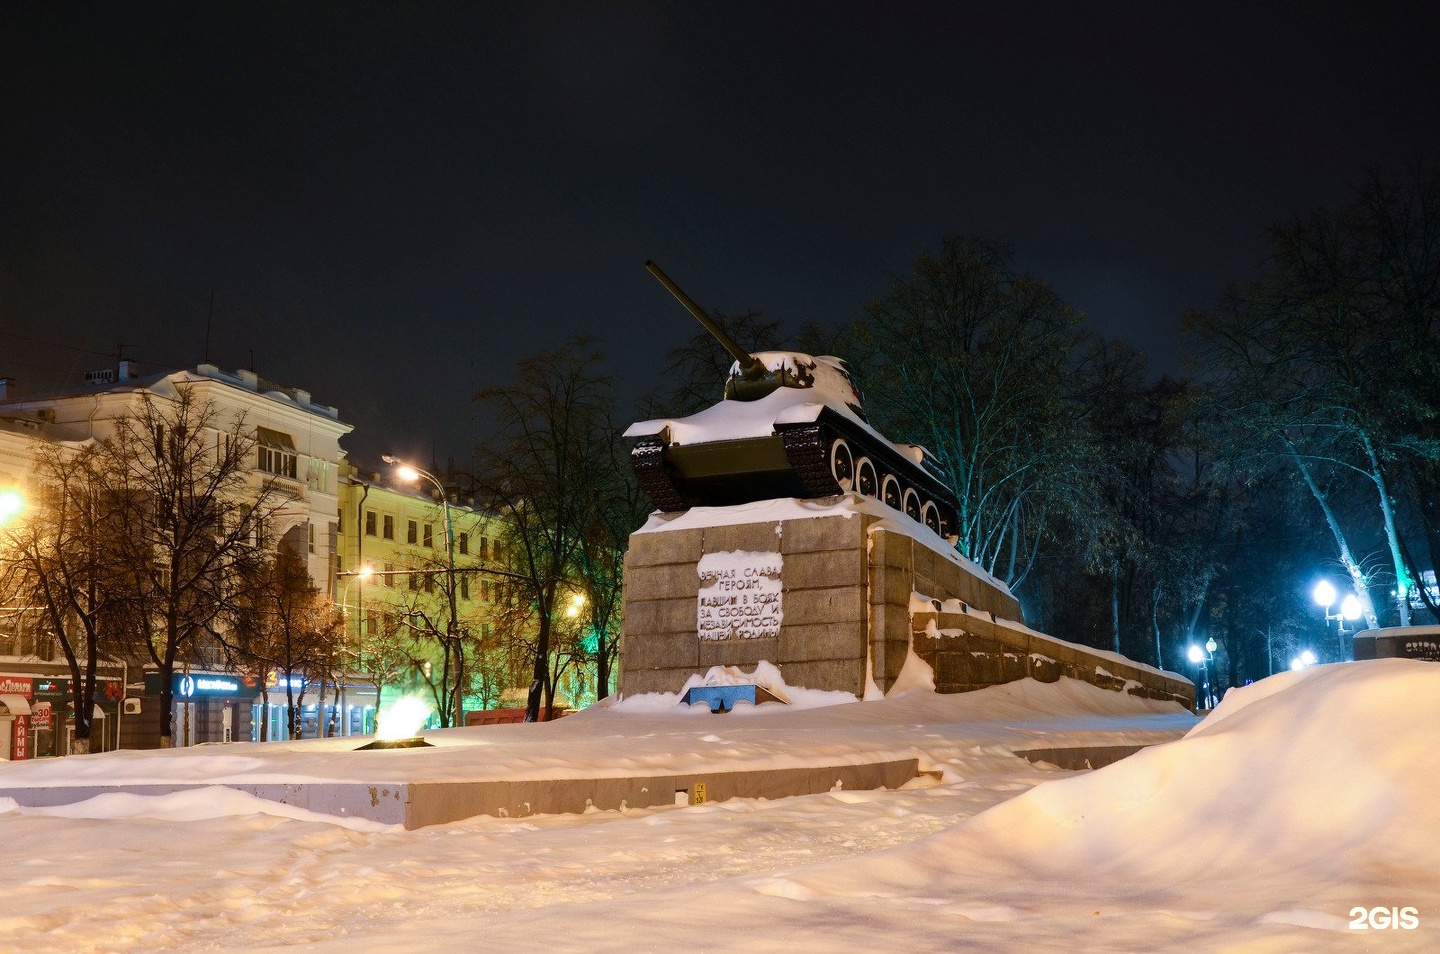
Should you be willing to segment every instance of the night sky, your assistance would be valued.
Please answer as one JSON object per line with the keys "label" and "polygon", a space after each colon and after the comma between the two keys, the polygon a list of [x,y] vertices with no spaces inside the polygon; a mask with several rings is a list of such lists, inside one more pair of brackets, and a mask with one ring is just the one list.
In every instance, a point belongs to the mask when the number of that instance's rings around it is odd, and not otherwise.
{"label": "night sky", "polygon": [[207,356],[310,391],[357,428],[345,444],[362,463],[385,451],[425,460],[464,460],[483,431],[472,393],[509,376],[515,360],[583,333],[598,338],[625,401],[656,384],[668,350],[692,335],[695,323],[641,267],[653,257],[703,306],[733,314],[753,308],[795,330],[806,321],[845,322],[947,233],[1009,241],[1022,267],[1051,281],[1100,333],[1145,349],[1157,371],[1177,373],[1179,316],[1254,273],[1269,227],[1311,207],[1345,202],[1368,166],[1393,171],[1440,156],[1438,31],[1427,5],[1338,4],[686,3],[4,4],[0,16],[0,373],[32,393],[111,364],[119,346],[146,371],[194,365]]}

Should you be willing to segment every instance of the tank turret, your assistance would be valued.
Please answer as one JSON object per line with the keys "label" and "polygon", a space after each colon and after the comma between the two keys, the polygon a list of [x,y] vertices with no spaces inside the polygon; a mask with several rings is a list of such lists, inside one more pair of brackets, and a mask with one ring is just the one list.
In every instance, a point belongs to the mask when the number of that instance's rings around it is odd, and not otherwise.
{"label": "tank turret", "polygon": [[791,352],[746,352],[653,262],[646,262],[646,268],[710,332],[733,359],[721,403],[688,417],[634,423],[625,433],[636,440],[631,457],[638,481],[653,504],[662,511],[682,511],[694,506],[724,506],[782,497],[823,498],[849,492],[871,497],[920,522],[943,537],[954,538],[958,505],[941,469],[922,446],[891,443],[868,424],[858,392],[842,359]]}

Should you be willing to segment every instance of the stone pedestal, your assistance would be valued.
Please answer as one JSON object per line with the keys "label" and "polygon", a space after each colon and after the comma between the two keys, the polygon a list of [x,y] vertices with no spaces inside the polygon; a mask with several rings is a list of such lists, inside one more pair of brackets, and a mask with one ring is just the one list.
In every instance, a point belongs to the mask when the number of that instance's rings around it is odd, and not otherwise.
{"label": "stone pedestal", "polygon": [[922,527],[869,501],[843,496],[825,501],[780,500],[729,508],[707,508],[657,520],[631,537],[626,568],[619,688],[622,695],[679,691],[688,678],[717,666],[752,668],[763,660],[777,665],[788,685],[865,695],[868,680],[885,692],[895,683],[911,649],[935,671],[938,692],[964,691],[1028,677],[1052,681],[1064,675],[1120,691],[1193,703],[1194,687],[1183,678],[1026,630],[1019,603],[1006,589]]}

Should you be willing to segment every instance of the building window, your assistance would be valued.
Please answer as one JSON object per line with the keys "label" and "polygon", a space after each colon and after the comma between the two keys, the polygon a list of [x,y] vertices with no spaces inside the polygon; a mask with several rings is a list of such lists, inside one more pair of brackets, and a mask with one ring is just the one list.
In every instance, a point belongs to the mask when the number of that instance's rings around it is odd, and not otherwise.
{"label": "building window", "polygon": [[377,534],[377,515],[375,511],[367,509],[365,517],[365,536],[375,537]]}
{"label": "building window", "polygon": [[387,514],[383,516],[383,538],[387,540],[395,540],[395,518],[391,515]]}
{"label": "building window", "polygon": [[407,573],[407,579],[408,589],[413,592],[418,590],[419,584],[418,575],[413,571]]}
{"label": "building window", "polygon": [[294,480],[297,476],[297,463],[295,454],[288,454],[271,447],[261,446],[259,450],[259,456],[258,465],[259,469],[268,473]]}
{"label": "building window", "polygon": [[435,577],[433,573],[427,573],[424,574],[424,591],[429,594],[434,592],[435,584]]}
{"label": "building window", "polygon": [[261,471],[293,480],[297,479],[297,455],[293,439],[289,435],[260,426],[257,430],[258,466]]}
{"label": "building window", "polygon": [[315,540],[315,525],[312,523],[307,524],[308,536],[308,552],[313,555],[316,551]]}
{"label": "building window", "polygon": [[430,548],[434,548],[433,529],[433,524],[426,523],[424,526],[423,541],[423,546]]}
{"label": "building window", "polygon": [[411,520],[407,522],[407,543],[413,545],[417,543],[418,539],[418,529],[416,521]]}
{"label": "building window", "polygon": [[468,576],[463,576],[462,574],[459,581],[461,597],[466,600],[470,600],[470,586]]}
{"label": "building window", "polygon": [[457,538],[458,552],[462,555],[468,555],[469,551],[468,533],[462,531]]}
{"label": "building window", "polygon": [[480,538],[480,554],[481,559],[489,559],[489,542],[487,536],[482,535]]}
{"label": "building window", "polygon": [[306,481],[309,488],[318,492],[327,493],[331,491],[330,470],[330,464],[326,461],[310,458],[307,465],[307,476]]}
{"label": "building window", "polygon": [[387,562],[383,564],[384,570],[384,581],[386,586],[391,588],[395,587],[394,564]]}
{"label": "building window", "polygon": [[482,579],[480,593],[482,602],[488,602],[490,599],[490,585],[488,581]]}

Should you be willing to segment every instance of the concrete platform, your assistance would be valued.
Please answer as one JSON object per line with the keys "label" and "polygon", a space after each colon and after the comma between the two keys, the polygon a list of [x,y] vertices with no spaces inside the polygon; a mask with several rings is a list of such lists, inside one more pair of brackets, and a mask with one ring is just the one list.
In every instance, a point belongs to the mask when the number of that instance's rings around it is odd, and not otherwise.
{"label": "concrete platform", "polygon": [[456,821],[480,815],[515,818],[538,814],[580,813],[589,809],[614,810],[723,801],[739,797],[774,799],[837,790],[895,789],[918,776],[917,758],[856,765],[626,777],[507,781],[497,780],[365,783],[330,781],[277,784],[236,782],[2,787],[0,795],[27,807],[49,807],[71,804],[108,793],[162,795],[219,785],[272,801],[325,814],[363,818],[413,829]]}

